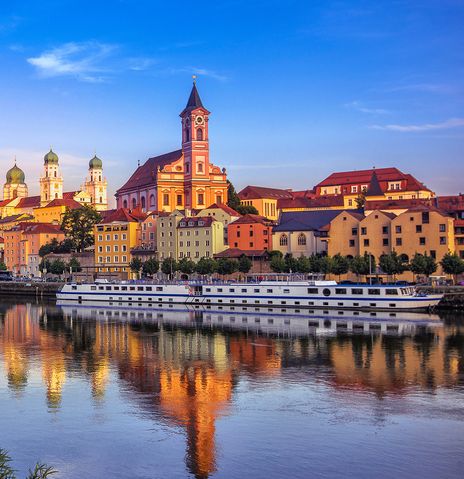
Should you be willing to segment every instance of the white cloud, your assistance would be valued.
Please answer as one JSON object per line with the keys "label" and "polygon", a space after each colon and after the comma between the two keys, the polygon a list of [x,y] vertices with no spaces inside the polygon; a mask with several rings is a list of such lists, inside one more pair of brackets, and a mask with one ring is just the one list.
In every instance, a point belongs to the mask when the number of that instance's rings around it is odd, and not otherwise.
{"label": "white cloud", "polygon": [[104,81],[104,77],[102,74],[111,70],[103,64],[115,50],[117,46],[95,42],[69,42],[58,47],[44,52],[38,56],[28,58],[27,62],[35,67],[41,75],[46,77],[65,76],[73,76],[80,80],[90,82],[97,82]]}
{"label": "white cloud", "polygon": [[400,125],[396,124],[384,125],[372,125],[368,128],[379,130],[385,130],[401,132],[421,132],[433,130],[438,130],[449,129],[453,128],[464,127],[464,118],[454,118],[438,123],[431,123],[419,125]]}
{"label": "white cloud", "polygon": [[347,108],[355,110],[363,113],[370,114],[378,114],[378,115],[391,113],[390,112],[390,111],[385,109],[375,108],[368,108],[364,106],[361,102],[357,101],[353,101],[343,105]]}

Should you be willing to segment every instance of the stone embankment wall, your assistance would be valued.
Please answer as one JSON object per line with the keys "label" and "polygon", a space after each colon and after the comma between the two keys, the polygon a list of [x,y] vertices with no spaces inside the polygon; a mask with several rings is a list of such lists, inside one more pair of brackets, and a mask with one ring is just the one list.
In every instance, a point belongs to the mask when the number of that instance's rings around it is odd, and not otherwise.
{"label": "stone embankment wall", "polygon": [[56,294],[63,285],[63,283],[47,283],[33,282],[29,283],[23,282],[6,282],[2,281],[0,284],[0,296],[8,296],[18,298],[22,297],[51,298],[55,298]]}

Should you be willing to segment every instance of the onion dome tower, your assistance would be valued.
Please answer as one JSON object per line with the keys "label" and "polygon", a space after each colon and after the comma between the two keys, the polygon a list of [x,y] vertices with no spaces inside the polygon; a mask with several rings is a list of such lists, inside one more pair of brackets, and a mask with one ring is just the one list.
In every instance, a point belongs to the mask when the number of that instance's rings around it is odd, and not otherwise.
{"label": "onion dome tower", "polygon": [[40,179],[40,205],[45,206],[54,199],[63,199],[63,179],[59,167],[59,158],[51,149],[44,157],[43,175]]}
{"label": "onion dome tower", "polygon": [[25,175],[23,171],[16,164],[16,159],[14,166],[7,172],[6,177],[6,183],[4,184],[3,195],[3,200],[9,200],[13,199],[17,197],[23,198],[28,196],[28,190],[27,186],[25,182]]}
{"label": "onion dome tower", "polygon": [[99,211],[106,210],[108,206],[107,197],[107,182],[103,175],[103,161],[95,155],[89,162],[89,174],[84,186],[84,190],[91,196],[91,205],[95,207],[95,209]]}

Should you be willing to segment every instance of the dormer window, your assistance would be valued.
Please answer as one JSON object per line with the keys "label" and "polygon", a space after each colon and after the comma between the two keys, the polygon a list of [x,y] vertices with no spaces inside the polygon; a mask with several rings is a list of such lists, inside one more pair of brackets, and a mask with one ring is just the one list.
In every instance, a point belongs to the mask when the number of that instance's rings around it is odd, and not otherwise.
{"label": "dormer window", "polygon": [[184,222],[180,222],[180,226],[183,227],[187,226],[186,225],[186,223]]}
{"label": "dormer window", "polygon": [[190,226],[194,226],[194,222],[193,221],[189,221],[188,225]]}
{"label": "dormer window", "polygon": [[204,221],[199,221],[198,224],[200,226],[204,226]]}

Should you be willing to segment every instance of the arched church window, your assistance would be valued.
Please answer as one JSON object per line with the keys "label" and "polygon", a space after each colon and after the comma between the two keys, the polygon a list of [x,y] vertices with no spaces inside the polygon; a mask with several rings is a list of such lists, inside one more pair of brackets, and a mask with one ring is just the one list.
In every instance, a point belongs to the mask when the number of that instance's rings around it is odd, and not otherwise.
{"label": "arched church window", "polygon": [[203,163],[198,163],[197,166],[197,171],[199,172],[203,172]]}
{"label": "arched church window", "polygon": [[102,178],[100,174],[99,176],[99,180],[101,183],[102,179]]}
{"label": "arched church window", "polygon": [[58,199],[58,193],[55,193],[55,199]]}
{"label": "arched church window", "polygon": [[103,203],[103,197],[100,196],[100,203]]}
{"label": "arched church window", "polygon": [[298,236],[298,240],[297,241],[299,246],[305,246],[307,243],[306,239],[306,235],[302,233]]}
{"label": "arched church window", "polygon": [[203,132],[202,128],[198,128],[197,131],[196,135],[196,139],[199,141],[203,141]]}
{"label": "arched church window", "polygon": [[57,172],[55,169],[54,174],[55,179],[57,176]]}
{"label": "arched church window", "polygon": [[132,208],[135,209],[137,205],[136,199],[134,197],[132,200]]}
{"label": "arched church window", "polygon": [[141,197],[141,206],[143,210],[146,208],[146,202],[145,197]]}
{"label": "arched church window", "polygon": [[128,205],[128,204],[127,200],[124,200],[123,203],[123,208],[127,209]]}
{"label": "arched church window", "polygon": [[152,193],[152,195],[150,195],[150,206],[155,206],[155,197]]}
{"label": "arched church window", "polygon": [[185,133],[185,141],[188,142],[190,141],[190,132],[188,128],[186,128]]}
{"label": "arched church window", "polygon": [[288,244],[288,238],[286,234],[282,234],[280,237],[280,246],[287,246]]}
{"label": "arched church window", "polygon": [[189,172],[190,167],[189,169],[189,163],[186,163],[185,165],[186,173],[190,173]]}

